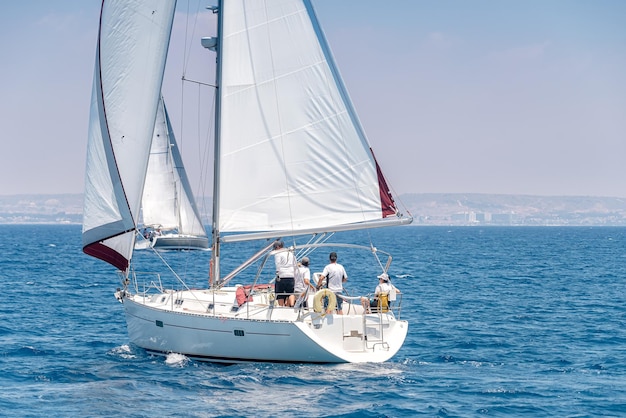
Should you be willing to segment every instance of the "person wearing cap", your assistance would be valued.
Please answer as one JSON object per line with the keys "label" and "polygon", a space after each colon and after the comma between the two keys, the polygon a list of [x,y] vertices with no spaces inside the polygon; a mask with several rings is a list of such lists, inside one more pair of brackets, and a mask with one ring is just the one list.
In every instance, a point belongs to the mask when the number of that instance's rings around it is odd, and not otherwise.
{"label": "person wearing cap", "polygon": [[318,289],[322,287],[323,281],[325,278],[328,289],[337,295],[337,313],[343,315],[342,306],[343,299],[339,295],[343,293],[343,282],[346,282],[348,278],[347,274],[343,266],[337,262],[337,253],[332,251],[329,255],[330,264],[326,265],[318,281],[317,286]]}
{"label": "person wearing cap", "polygon": [[[298,264],[298,268],[295,273],[294,290],[295,295],[292,295],[289,302],[291,306],[299,307],[300,306],[306,308],[308,304],[307,301],[309,287],[315,289],[311,284],[310,280],[311,278],[309,266],[310,261],[308,257],[303,257]],[[298,299],[296,302],[296,296]]]}
{"label": "person wearing cap", "polygon": [[294,255],[291,251],[285,250],[283,241],[278,240],[273,243],[276,272],[275,293],[279,306],[289,306],[290,296],[293,296],[294,288],[294,282],[295,272],[297,268]]}
{"label": "person wearing cap", "polygon": [[390,282],[388,274],[382,273],[381,275],[377,276],[379,280],[379,284],[377,285],[375,290],[374,297],[370,299],[365,297],[361,298],[361,303],[364,309],[367,313],[372,312],[370,308],[374,307],[378,307],[380,295],[384,293],[389,294],[393,287]]}

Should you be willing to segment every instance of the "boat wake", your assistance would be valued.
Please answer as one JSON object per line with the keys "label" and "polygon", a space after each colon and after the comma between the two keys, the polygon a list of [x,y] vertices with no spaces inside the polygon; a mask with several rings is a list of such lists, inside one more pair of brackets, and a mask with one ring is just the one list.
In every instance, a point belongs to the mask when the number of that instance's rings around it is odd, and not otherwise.
{"label": "boat wake", "polygon": [[131,348],[128,344],[124,344],[124,345],[111,349],[107,354],[121,359],[133,359],[137,358],[137,355],[133,352]]}
{"label": "boat wake", "polygon": [[165,362],[168,366],[181,367],[181,368],[185,367],[189,364],[190,360],[189,358],[182,354],[176,353],[169,353],[166,357]]}

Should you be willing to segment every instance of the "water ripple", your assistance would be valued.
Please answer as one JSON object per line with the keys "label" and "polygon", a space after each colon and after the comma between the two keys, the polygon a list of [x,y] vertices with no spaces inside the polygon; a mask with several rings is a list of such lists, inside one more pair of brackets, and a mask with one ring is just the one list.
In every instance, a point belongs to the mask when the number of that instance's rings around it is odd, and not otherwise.
{"label": "water ripple", "polygon": [[[196,362],[180,355],[152,356],[128,342],[122,305],[112,295],[118,284],[114,269],[81,253],[80,226],[20,226],[0,226],[1,271],[7,285],[0,306],[0,412],[4,416],[49,416],[152,417],[279,416],[287,414],[306,417],[501,416],[623,416],[626,405],[626,228],[394,228],[387,230],[348,233],[355,239],[373,237],[378,247],[395,253],[391,271],[393,281],[403,292],[403,317],[411,322],[405,345],[391,361],[383,364],[314,365],[296,364],[252,364],[220,365]],[[341,256],[350,276],[349,287],[352,292],[369,291],[375,284],[363,268],[362,260],[346,251]],[[197,265],[188,261],[189,254],[170,255],[201,287],[208,258]],[[311,254],[312,264],[322,266],[326,256]]]}

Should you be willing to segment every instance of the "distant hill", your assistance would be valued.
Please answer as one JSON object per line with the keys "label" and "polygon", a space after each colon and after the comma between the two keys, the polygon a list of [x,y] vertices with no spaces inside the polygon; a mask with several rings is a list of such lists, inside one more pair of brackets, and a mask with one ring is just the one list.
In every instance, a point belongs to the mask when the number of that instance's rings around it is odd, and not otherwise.
{"label": "distant hill", "polygon": [[509,195],[487,194],[406,194],[399,197],[414,217],[414,224],[447,225],[473,225],[477,224],[494,225],[626,225],[626,199],[611,197],[560,196]]}
{"label": "distant hill", "polygon": [[83,195],[79,194],[31,195],[25,194],[23,195],[16,195],[0,196],[0,224],[13,223],[82,223]]}
{"label": "distant hill", "polygon": [[[414,217],[414,225],[598,225],[626,226],[626,199],[610,197],[507,195],[489,194],[404,194],[398,198]],[[83,194],[63,194],[43,195],[14,195],[0,196],[0,224],[15,223],[82,223]],[[198,202],[204,220],[210,224],[211,197],[200,197]]]}

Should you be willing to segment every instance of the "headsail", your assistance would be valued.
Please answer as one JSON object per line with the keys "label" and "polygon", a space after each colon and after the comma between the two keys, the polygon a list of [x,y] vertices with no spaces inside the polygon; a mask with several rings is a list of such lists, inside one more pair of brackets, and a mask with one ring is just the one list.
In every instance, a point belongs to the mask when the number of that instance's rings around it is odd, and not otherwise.
{"label": "headsail", "polygon": [[363,222],[377,221],[397,213],[392,199],[381,199],[390,195],[349,98],[309,0],[223,1],[221,10],[222,16],[219,94],[221,120],[219,124],[219,169],[217,173],[219,196],[219,228],[221,232],[252,231],[307,231]]}
{"label": "headsail", "polygon": [[102,6],[95,65],[91,107],[85,186],[85,196],[83,220],[83,252],[108,262],[121,270],[127,269],[133,249],[135,231],[161,87],[175,6],[175,0],[141,0],[130,3],[124,1],[104,0]]}
{"label": "headsail", "polygon": [[207,237],[206,232],[189,183],[182,159],[171,125],[164,102],[162,98],[158,107],[148,167],[142,199],[142,213],[144,226],[159,227],[163,230],[176,230],[180,234],[185,234],[200,237]]}

